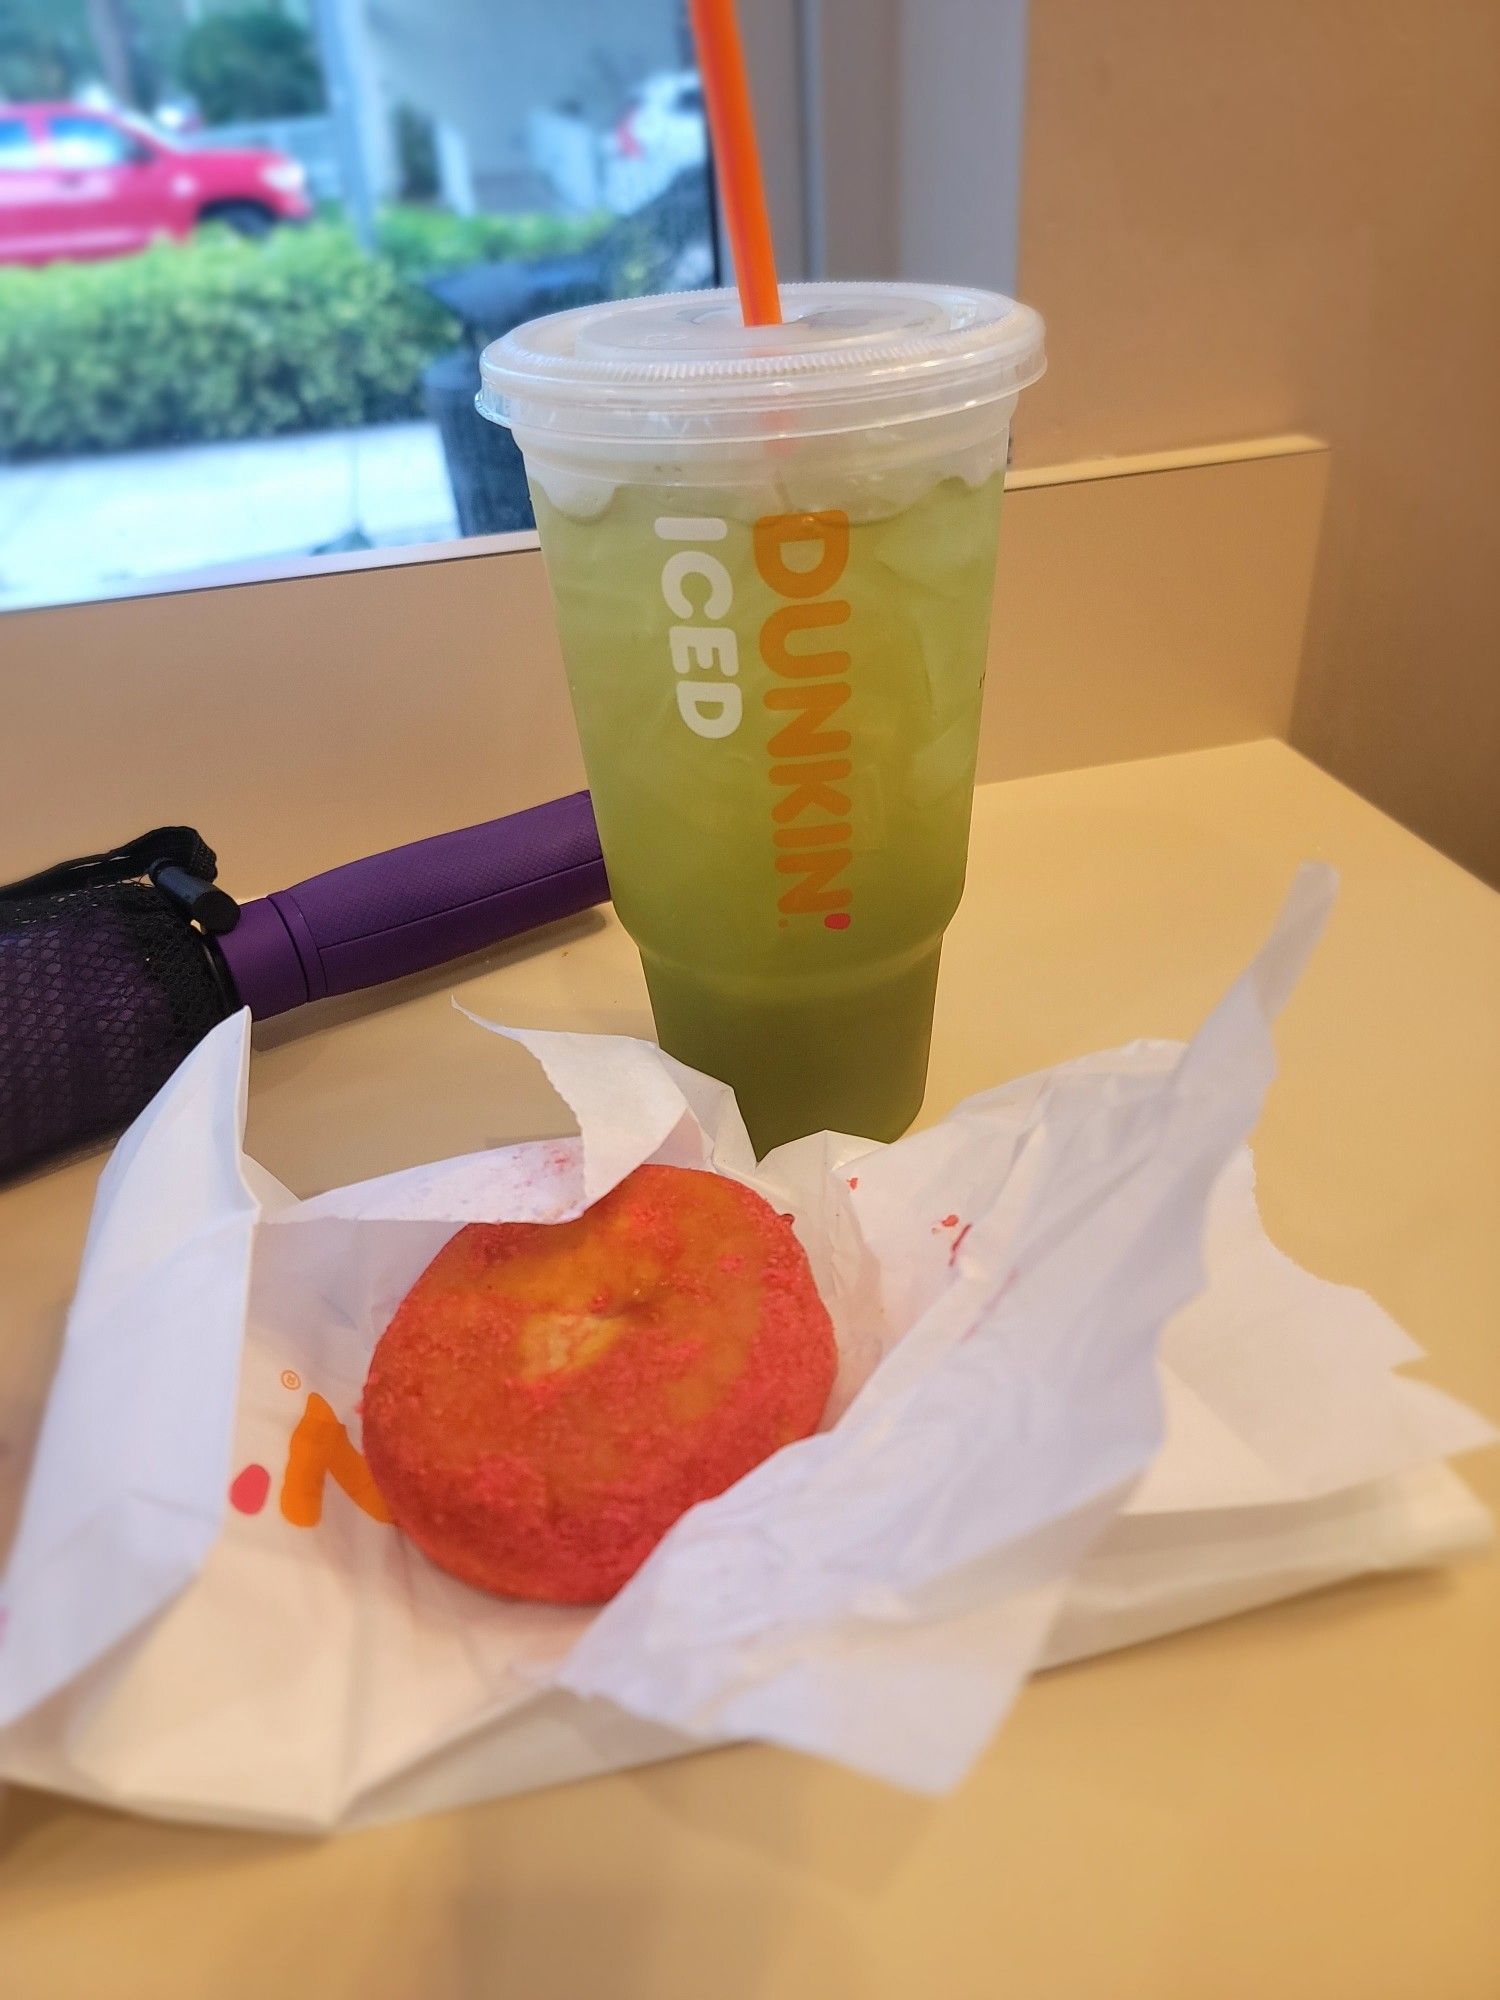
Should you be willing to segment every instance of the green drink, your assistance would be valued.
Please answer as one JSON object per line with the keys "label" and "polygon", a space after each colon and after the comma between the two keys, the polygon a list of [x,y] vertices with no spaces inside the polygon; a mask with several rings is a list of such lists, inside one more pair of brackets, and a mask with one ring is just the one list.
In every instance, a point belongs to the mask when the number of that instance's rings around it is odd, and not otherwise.
{"label": "green drink", "polygon": [[[640,948],[662,1046],[734,1087],[758,1150],[823,1126],[888,1139],[908,1125],[922,1101],[941,938],[962,894],[1009,416],[1019,384],[1040,370],[1035,316],[989,296],[925,288],[787,287],[788,327],[745,330],[723,294],[584,310],[520,329],[486,355],[487,395],[501,395],[524,452],[617,913]],[[594,397],[567,404],[554,361],[580,371]]]}

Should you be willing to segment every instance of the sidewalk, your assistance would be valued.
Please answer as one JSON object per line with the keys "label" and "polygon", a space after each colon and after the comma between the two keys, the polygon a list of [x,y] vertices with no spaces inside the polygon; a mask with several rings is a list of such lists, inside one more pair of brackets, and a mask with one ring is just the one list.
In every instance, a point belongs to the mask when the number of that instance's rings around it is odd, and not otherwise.
{"label": "sidewalk", "polygon": [[242,562],[308,554],[357,534],[376,547],[448,540],[458,532],[437,432],[423,421],[265,440],[201,445],[0,466],[0,611],[105,597],[142,580]]}

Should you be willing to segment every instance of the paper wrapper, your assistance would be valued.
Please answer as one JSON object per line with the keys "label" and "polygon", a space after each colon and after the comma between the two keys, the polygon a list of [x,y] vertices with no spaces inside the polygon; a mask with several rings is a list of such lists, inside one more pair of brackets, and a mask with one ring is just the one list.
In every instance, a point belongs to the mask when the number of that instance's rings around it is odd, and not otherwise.
{"label": "paper wrapper", "polygon": [[[314,1830],[455,1804],[728,1739],[760,1737],[928,1791],[953,1786],[977,1757],[1029,1671],[1380,1565],[1435,1560],[1485,1538],[1489,1521],[1441,1461],[1492,1435],[1479,1417],[1393,1371],[1418,1350],[1367,1297],[1313,1279],[1275,1251],[1259,1226],[1246,1141],[1274,1066],[1269,1026],[1319,933],[1334,890],[1329,870],[1300,875],[1270,941],[1189,1045],[1141,1044],[1074,1062],[970,1099],[938,1125],[888,1147],[823,1134],[756,1164],[730,1093],[640,1042],[516,1031],[575,1115],[581,1137],[480,1153],[297,1202],[241,1151],[248,1021],[227,1021],[201,1045],[121,1143],[105,1173],[0,1604],[0,1774],[159,1815]],[[454,1228],[473,1219],[566,1220],[648,1159],[744,1179],[794,1216],[840,1338],[841,1370],[824,1427],[682,1519],[619,1596],[598,1612],[501,1602],[452,1581],[361,1505],[356,1410],[371,1349],[402,1295]]]}

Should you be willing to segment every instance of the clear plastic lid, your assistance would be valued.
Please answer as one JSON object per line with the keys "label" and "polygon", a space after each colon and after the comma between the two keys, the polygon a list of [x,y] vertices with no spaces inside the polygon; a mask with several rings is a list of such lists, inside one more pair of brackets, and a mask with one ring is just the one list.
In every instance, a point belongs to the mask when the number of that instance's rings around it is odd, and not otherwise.
{"label": "clear plastic lid", "polygon": [[816,436],[956,412],[1011,397],[1043,374],[1043,323],[1036,311],[998,294],[970,288],[902,283],[808,283],[782,287],[783,325],[746,328],[735,292],[723,290],[618,301],[578,308],[523,324],[484,350],[478,408],[491,421],[564,439],[599,441],[702,438],[721,442]]}

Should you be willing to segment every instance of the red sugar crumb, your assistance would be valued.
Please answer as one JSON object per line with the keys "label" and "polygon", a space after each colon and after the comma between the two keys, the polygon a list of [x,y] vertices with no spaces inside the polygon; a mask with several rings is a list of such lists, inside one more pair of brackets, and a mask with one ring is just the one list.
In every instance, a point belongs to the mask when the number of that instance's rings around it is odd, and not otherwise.
{"label": "red sugar crumb", "polygon": [[859,1183],[859,1176],[850,1176],[846,1185],[852,1190],[857,1190]]}
{"label": "red sugar crumb", "polygon": [[371,1473],[396,1522],[439,1567],[494,1593],[561,1602],[597,1602],[616,1591],[685,1509],[729,1486],[779,1447],[814,1430],[831,1388],[837,1360],[831,1323],[789,1222],[751,1190],[716,1175],[664,1167],[641,1167],[584,1215],[567,1224],[471,1224],[449,1241],[407,1295],[373,1353],[363,1399],[363,1445]]}

